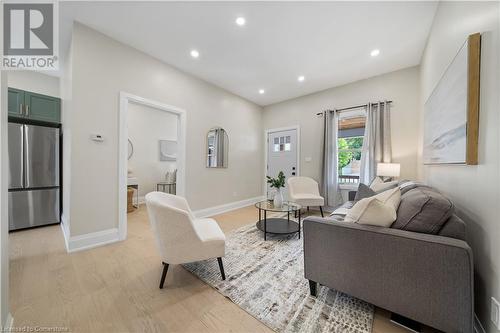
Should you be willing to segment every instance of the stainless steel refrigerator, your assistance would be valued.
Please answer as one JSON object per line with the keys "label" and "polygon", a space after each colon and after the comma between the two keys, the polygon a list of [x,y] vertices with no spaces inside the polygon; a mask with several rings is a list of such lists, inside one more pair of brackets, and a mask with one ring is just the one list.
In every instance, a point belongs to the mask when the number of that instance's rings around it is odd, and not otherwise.
{"label": "stainless steel refrigerator", "polygon": [[60,222],[60,147],[59,143],[60,137],[60,128],[14,123],[10,122],[8,126],[9,178],[9,230],[15,230],[56,223]]}

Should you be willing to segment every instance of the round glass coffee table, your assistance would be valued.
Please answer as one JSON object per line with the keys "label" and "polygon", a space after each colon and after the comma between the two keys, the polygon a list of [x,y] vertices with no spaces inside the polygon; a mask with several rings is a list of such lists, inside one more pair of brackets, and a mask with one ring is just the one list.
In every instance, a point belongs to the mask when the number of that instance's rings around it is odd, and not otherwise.
{"label": "round glass coffee table", "polygon": [[[259,219],[256,224],[256,227],[260,230],[264,232],[264,240],[267,240],[267,233],[278,234],[290,234],[297,233],[300,240],[300,236],[301,224],[300,226],[301,215],[300,211],[302,207],[296,203],[288,202],[283,202],[282,207],[275,207],[272,201],[267,200],[256,203],[255,206],[259,211]],[[267,218],[267,212],[287,213],[287,218]],[[298,213],[298,222],[290,220],[290,213]]]}

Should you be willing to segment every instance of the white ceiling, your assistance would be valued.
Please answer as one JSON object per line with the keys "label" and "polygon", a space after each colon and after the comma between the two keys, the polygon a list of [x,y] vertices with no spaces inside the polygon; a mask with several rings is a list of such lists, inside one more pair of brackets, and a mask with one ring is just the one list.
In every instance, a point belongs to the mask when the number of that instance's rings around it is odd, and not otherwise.
{"label": "white ceiling", "polygon": [[[212,3],[178,2],[60,2],[60,26],[61,50],[66,49],[70,42],[71,21],[77,20],[111,37],[134,47],[184,71],[192,74],[260,105],[267,105],[399,69],[419,64],[438,3],[432,2],[216,2]],[[235,19],[239,16],[246,17],[246,25],[242,27],[235,25]],[[197,49],[201,53],[199,59],[193,59],[189,54],[192,49]],[[370,57],[370,51],[377,48],[381,50],[379,57]],[[306,79],[301,84],[297,80],[298,75],[304,75]],[[266,90],[262,96],[257,92],[261,88]]]}

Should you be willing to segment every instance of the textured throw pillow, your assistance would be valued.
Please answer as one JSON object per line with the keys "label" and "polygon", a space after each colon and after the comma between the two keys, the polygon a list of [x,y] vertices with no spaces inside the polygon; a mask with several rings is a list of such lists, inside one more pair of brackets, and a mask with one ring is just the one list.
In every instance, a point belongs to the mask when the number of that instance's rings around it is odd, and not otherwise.
{"label": "textured throw pillow", "polygon": [[371,189],[376,192],[379,192],[384,190],[391,189],[397,187],[399,182],[398,181],[394,181],[384,182],[380,177],[376,177],[372,182],[370,185],[370,189]]}
{"label": "textured throw pillow", "polygon": [[440,230],[446,221],[450,218],[454,211],[454,205],[449,199],[434,189],[430,187],[421,186],[410,190],[401,196],[401,201],[397,213],[397,219],[391,227],[410,231],[431,234],[437,234]]}
{"label": "textured throw pillow", "polygon": [[348,211],[344,220],[346,222],[355,222],[361,224],[389,227],[396,219],[396,211],[401,196],[399,188],[394,188],[396,189],[389,190],[372,197],[362,199],[358,202]]}

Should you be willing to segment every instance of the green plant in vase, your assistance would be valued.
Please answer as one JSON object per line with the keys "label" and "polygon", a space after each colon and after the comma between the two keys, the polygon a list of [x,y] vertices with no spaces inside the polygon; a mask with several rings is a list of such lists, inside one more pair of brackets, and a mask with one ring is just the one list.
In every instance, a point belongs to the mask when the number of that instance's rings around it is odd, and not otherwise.
{"label": "green plant in vase", "polygon": [[276,189],[276,194],[275,192],[273,203],[275,207],[279,208],[282,206],[283,202],[283,195],[281,189],[281,188],[285,187],[285,176],[282,170],[278,174],[277,178],[273,178],[269,176],[266,176],[267,180],[267,183],[271,185],[269,186]]}

